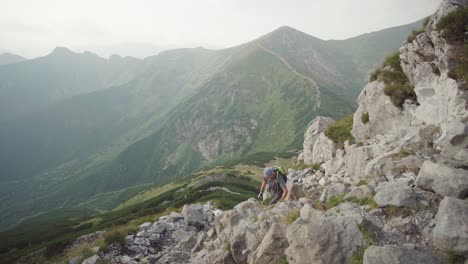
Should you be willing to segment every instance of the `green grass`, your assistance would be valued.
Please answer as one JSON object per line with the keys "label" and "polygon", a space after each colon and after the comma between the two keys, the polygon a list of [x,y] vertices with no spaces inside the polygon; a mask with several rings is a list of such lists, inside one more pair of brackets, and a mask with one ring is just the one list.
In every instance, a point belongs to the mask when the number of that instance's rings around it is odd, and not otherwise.
{"label": "green grass", "polygon": [[332,124],[326,129],[325,134],[328,138],[332,140],[339,147],[343,147],[346,140],[353,142],[354,138],[351,134],[351,132],[353,124],[353,116],[349,115],[340,120],[339,120]]}
{"label": "green grass", "polygon": [[345,202],[344,196],[334,196],[330,197],[326,204],[326,208],[329,209],[330,209],[337,206],[342,203]]}
{"label": "green grass", "polygon": [[358,201],[358,202],[360,206],[369,205],[371,209],[373,209],[378,208],[378,204],[375,201],[373,197],[365,197]]}
{"label": "green grass", "polygon": [[363,259],[364,253],[366,249],[367,248],[362,247],[358,247],[356,251],[352,256],[350,262],[350,264],[363,264]]}
{"label": "green grass", "polygon": [[288,213],[285,217],[285,222],[288,224],[292,224],[295,220],[299,218],[300,214],[300,209],[295,209],[297,210],[294,210]]}
{"label": "green grass", "polygon": [[312,164],[311,168],[316,171],[320,169],[321,165],[316,163],[317,164]]}
{"label": "green grass", "polygon": [[362,234],[368,246],[371,246],[376,245],[376,242],[374,234],[370,231],[364,227],[364,225],[360,224],[362,225],[358,225],[358,227]]}
{"label": "green grass", "polygon": [[286,256],[282,256],[282,258],[281,256],[277,263],[278,264],[289,264],[289,263]]}

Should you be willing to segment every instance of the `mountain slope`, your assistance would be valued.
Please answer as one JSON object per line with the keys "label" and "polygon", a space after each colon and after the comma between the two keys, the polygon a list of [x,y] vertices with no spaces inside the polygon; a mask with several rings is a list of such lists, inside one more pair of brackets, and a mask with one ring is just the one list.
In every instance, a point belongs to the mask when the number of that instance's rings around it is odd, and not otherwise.
{"label": "mountain slope", "polygon": [[168,51],[144,60],[131,80],[118,86],[57,101],[45,109],[4,123],[0,130],[0,177],[2,181],[0,195],[5,201],[0,209],[4,211],[0,226],[4,227],[25,216],[59,207],[70,206],[85,202],[98,194],[111,192],[142,184],[167,182],[203,167],[257,152],[280,152],[300,147],[302,135],[309,120],[318,115],[338,117],[351,113],[354,108],[353,98],[358,91],[358,84],[363,83],[363,73],[358,70],[351,56],[324,41],[287,27],[283,27],[249,43],[224,50],[186,49]]}

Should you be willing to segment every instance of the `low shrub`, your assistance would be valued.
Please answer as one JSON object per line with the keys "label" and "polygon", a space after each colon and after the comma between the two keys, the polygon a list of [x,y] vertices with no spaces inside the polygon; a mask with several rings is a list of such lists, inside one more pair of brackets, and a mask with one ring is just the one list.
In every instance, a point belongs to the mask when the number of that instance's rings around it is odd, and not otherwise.
{"label": "low shrub", "polygon": [[104,240],[107,245],[116,244],[123,245],[125,241],[125,235],[119,231],[117,230],[110,232],[105,234],[104,239]]}
{"label": "low shrub", "polygon": [[70,241],[66,240],[62,240],[64,241],[59,241],[48,245],[45,249],[45,250],[44,254],[46,258],[50,258],[63,252],[70,243]]}
{"label": "low shrub", "polygon": [[413,42],[419,34],[420,34],[426,31],[423,29],[420,30],[413,30],[410,36],[408,36],[407,41],[409,43]]}
{"label": "low shrub", "polygon": [[80,253],[81,257],[83,260],[88,258],[94,255],[94,252],[89,248],[86,247],[82,249]]}
{"label": "low shrub", "polygon": [[398,83],[394,83],[389,85],[384,88],[384,93],[388,96],[389,96],[393,104],[398,107],[401,108],[406,100],[409,99],[413,101],[414,103],[417,99],[417,97],[414,91],[414,86],[410,85],[406,83],[404,84]]}
{"label": "low shrub", "polygon": [[367,124],[369,121],[369,116],[368,112],[366,112],[362,114],[361,119],[362,123]]}
{"label": "low shrub", "polygon": [[465,36],[466,25],[468,20],[468,7],[464,7],[466,8],[461,8],[455,11],[450,13],[444,17],[438,22],[437,26],[437,30],[442,32],[441,36],[451,43],[463,43]]}
{"label": "low shrub", "polygon": [[383,69],[376,70],[371,76],[371,80],[376,80],[383,81],[386,86],[384,89],[384,93],[389,96],[393,104],[401,109],[406,99],[411,99],[412,101],[417,103],[417,97],[414,91],[414,86],[412,86],[409,80],[406,75],[405,75],[401,66],[400,54],[401,53],[397,52],[386,58],[383,64]]}
{"label": "low shrub", "polygon": [[348,140],[353,143],[354,139],[355,138],[351,135],[351,131],[353,124],[353,116],[349,115],[340,120],[337,121],[328,127],[325,132],[325,135],[340,147],[343,147],[345,141]]}

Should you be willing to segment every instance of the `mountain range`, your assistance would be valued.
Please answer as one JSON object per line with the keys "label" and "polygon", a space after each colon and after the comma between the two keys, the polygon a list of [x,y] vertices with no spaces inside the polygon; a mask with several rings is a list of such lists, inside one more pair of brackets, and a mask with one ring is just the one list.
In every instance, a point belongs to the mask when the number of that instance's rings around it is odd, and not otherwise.
{"label": "mountain range", "polygon": [[0,228],[7,228],[22,218],[55,208],[76,206],[99,197],[103,202],[93,204],[91,209],[99,211],[113,210],[113,205],[105,204],[106,196],[128,198],[126,190],[135,190],[146,185],[166,183],[203,168],[255,153],[280,153],[300,148],[303,135],[309,121],[319,115],[337,118],[353,112],[356,108],[355,101],[370,72],[382,62],[383,58],[397,50],[411,31],[422,26],[422,20],[411,24],[367,34],[352,39],[324,41],[289,27],[283,27],[243,45],[221,50],[209,50],[202,48],[169,50],[143,60],[116,56],[105,60],[89,52],[78,54],[64,48],[57,48],[47,56],[0,66],[0,192],[2,216],[0,220]]}

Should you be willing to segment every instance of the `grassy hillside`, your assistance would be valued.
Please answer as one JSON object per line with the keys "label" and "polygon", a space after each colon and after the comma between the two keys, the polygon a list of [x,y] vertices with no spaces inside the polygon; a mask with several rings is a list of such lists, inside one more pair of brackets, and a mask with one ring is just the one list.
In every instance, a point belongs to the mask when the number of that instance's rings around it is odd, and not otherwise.
{"label": "grassy hillside", "polygon": [[[133,232],[138,224],[152,219],[161,213],[179,209],[185,204],[190,203],[213,201],[216,207],[223,209],[229,209],[238,203],[251,197],[255,197],[260,184],[258,175],[253,172],[261,169],[254,166],[239,165],[228,169],[219,167],[206,171],[201,171],[195,174],[165,186],[148,188],[138,193],[134,197],[123,203],[110,213],[99,214],[84,207],[57,209],[32,218],[7,231],[0,232],[0,263],[7,263],[16,258],[42,248],[51,248],[58,252],[78,236],[99,230],[119,229],[128,232]],[[208,190],[212,187],[226,187],[230,192],[217,189]],[[48,262],[53,261],[54,255],[42,260]]]}

